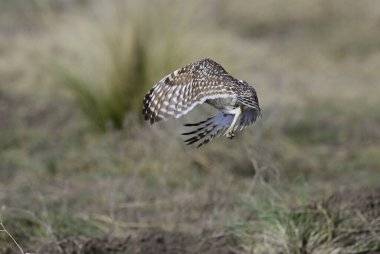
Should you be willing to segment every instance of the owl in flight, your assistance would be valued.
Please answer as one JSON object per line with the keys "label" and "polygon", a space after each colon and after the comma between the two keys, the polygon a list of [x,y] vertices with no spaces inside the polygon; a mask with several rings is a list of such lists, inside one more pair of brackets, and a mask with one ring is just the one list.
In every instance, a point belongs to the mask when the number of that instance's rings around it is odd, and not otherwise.
{"label": "owl in flight", "polygon": [[261,117],[261,112],[257,95],[255,89],[245,81],[236,79],[227,73],[221,65],[210,59],[203,59],[181,68],[166,76],[161,80],[148,92],[143,101],[143,113],[145,120],[149,120],[151,124],[163,120],[167,120],[171,118],[178,118],[186,114],[199,104],[206,103],[213,106],[220,111],[214,116],[200,122],[184,125],[188,127],[194,127],[194,130],[181,134],[184,135],[193,135],[184,142],[189,145],[195,143],[199,147],[206,144],[225,130],[225,136],[232,139],[235,131],[244,129],[250,124],[256,121],[257,118]]}

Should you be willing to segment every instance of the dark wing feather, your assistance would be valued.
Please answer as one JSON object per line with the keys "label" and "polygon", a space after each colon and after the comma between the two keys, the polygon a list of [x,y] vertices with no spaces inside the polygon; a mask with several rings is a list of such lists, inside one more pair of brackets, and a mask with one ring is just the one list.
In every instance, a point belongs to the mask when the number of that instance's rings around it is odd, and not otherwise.
{"label": "dark wing feather", "polygon": [[233,120],[234,115],[230,114],[226,114],[221,112],[212,117],[204,121],[199,122],[195,124],[188,124],[184,126],[189,126],[193,127],[195,126],[199,126],[198,128],[190,132],[182,133],[182,135],[191,135],[193,136],[186,140],[184,142],[188,145],[198,142],[197,147],[199,147],[207,143],[217,136],[223,131],[227,129],[231,124]]}
{"label": "dark wing feather", "polygon": [[[191,127],[198,127],[194,130],[187,132],[181,134],[184,135],[192,135],[190,138],[184,141],[188,145],[198,142],[197,147],[203,146],[209,142],[214,138],[219,135],[229,127],[233,121],[234,115],[230,114],[226,114],[222,112],[220,112],[212,117],[200,122],[191,124],[187,124],[184,126]],[[245,110],[241,116],[237,129],[242,130],[248,126],[256,121],[261,115],[259,110],[249,109],[250,110]]]}

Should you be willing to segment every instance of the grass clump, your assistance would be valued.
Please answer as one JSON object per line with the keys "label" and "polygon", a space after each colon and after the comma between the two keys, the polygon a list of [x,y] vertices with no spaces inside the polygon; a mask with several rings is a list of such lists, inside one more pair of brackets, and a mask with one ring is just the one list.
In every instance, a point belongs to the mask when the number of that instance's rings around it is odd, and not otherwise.
{"label": "grass clump", "polygon": [[14,249],[14,246],[18,247],[21,251],[21,246],[27,246],[41,239],[47,239],[55,241],[71,236],[91,236],[103,233],[106,227],[101,223],[91,219],[82,218],[76,215],[70,215],[58,211],[54,213],[43,211],[39,213],[35,213],[25,210],[12,210],[7,211],[5,210],[0,217],[0,246],[5,246]]}
{"label": "grass clump", "polygon": [[375,228],[373,223],[365,220],[353,211],[341,209],[329,209],[324,202],[298,208],[292,208],[283,202],[274,202],[274,198],[269,201],[260,201],[261,204],[247,204],[250,220],[237,224],[231,227],[238,240],[242,241],[244,245],[254,253],[273,253],[296,254],[337,253],[365,253],[379,249],[378,238],[376,234],[376,229],[371,232],[368,228]]}
{"label": "grass clump", "polygon": [[[0,216],[0,246],[4,247],[11,249],[18,248],[22,254],[24,252],[21,246],[25,245],[31,241],[31,236],[39,236],[43,235],[43,231],[42,226],[35,218],[26,213],[11,213],[13,214],[3,212]],[[0,250],[1,253],[1,247]]]}
{"label": "grass clump", "polygon": [[[94,31],[87,35],[92,38],[88,42],[91,46],[84,42],[78,47],[78,51],[83,55],[83,59],[87,59],[82,67],[77,63],[70,63],[70,69],[67,64],[57,65],[58,81],[73,94],[81,110],[95,128],[103,131],[109,128],[123,129],[125,116],[140,114],[143,96],[161,77],[172,71],[185,62],[186,56],[181,49],[186,42],[186,38],[179,32],[185,27],[184,23],[177,26],[167,25],[176,18],[164,8],[170,3],[153,4],[143,1],[118,1],[110,10],[110,5],[105,6],[108,10],[100,14],[92,13],[96,20],[91,20],[89,27],[85,28],[85,32]],[[155,15],[159,8],[161,15]]]}
{"label": "grass clump", "polygon": [[18,243],[15,238],[11,235],[4,225],[2,219],[0,215],[0,233],[4,233],[17,247],[19,249],[20,253],[24,254],[24,252],[22,248]]}

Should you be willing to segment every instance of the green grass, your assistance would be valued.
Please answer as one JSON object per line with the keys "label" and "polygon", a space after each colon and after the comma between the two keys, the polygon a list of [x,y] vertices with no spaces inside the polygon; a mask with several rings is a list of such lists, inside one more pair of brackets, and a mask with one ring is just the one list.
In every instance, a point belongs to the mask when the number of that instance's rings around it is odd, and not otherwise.
{"label": "green grass", "polygon": [[[285,5],[279,0],[240,4],[229,3],[222,7],[214,2],[189,4],[169,1],[157,2],[131,0],[111,5],[106,1],[90,2],[85,10],[76,5],[68,9],[36,31],[18,27],[11,33],[1,30],[4,40],[0,45],[0,78],[5,84],[0,90],[0,120],[0,146],[0,206],[4,225],[22,246],[30,249],[71,236],[95,237],[104,234],[125,236],[141,229],[162,228],[166,230],[198,234],[208,230],[220,231],[232,236],[237,244],[254,253],[326,253],[357,252],[378,248],[373,235],[366,238],[355,238],[351,231],[365,231],[364,226],[373,225],[344,210],[329,210],[321,200],[333,193],[350,188],[378,186],[380,171],[378,81],[380,77],[376,67],[380,62],[376,34],[372,41],[367,30],[358,32],[365,41],[358,40],[352,31],[368,23],[375,27],[371,10],[363,4],[363,24],[356,25],[351,12],[346,13],[345,4],[337,3],[329,14],[308,7],[326,3],[322,0],[312,3],[293,0],[297,5]],[[184,146],[180,135],[182,123],[205,119],[208,111],[199,109],[182,119],[151,125],[142,123],[141,109],[143,96],[155,83],[172,70],[201,57],[213,57],[235,76],[255,84],[264,117],[231,140],[219,138],[199,150]],[[14,247],[8,236],[0,233],[1,242]],[[35,64],[35,59],[46,59],[53,67]],[[333,54],[342,46],[344,56],[337,61]],[[355,10],[355,4],[349,0],[346,7]],[[222,17],[227,23],[212,23]],[[101,133],[89,131],[88,124]],[[347,30],[340,30],[341,24],[347,24]],[[250,28],[254,36],[246,36]],[[235,22],[243,27],[230,26]],[[45,17],[54,17],[54,12]]]}
{"label": "green grass", "polygon": [[49,210],[45,210],[35,213],[27,210],[11,211],[4,210],[1,214],[4,226],[8,233],[0,231],[0,242],[2,247],[7,247],[10,249],[14,249],[15,241],[21,246],[33,246],[37,238],[38,239],[48,239],[53,242],[67,237],[104,235],[109,229],[110,225],[101,221],[98,222],[94,219],[83,218],[58,211],[51,212],[55,208],[49,208]]}
{"label": "green grass", "polygon": [[[142,9],[140,4],[126,5],[120,2],[111,8],[112,18],[101,20],[91,20],[90,26],[95,26],[88,29],[94,32],[88,35],[96,45],[89,46],[96,47],[95,51],[88,50],[89,45],[81,44],[77,48],[85,58],[90,59],[86,64],[87,72],[94,76],[86,76],[86,71],[72,64],[66,65],[58,64],[55,70],[58,83],[65,87],[72,93],[84,115],[95,128],[104,131],[110,128],[120,129],[124,128],[124,120],[129,115],[141,115],[142,99],[152,86],[165,75],[172,71],[185,62],[193,60],[191,53],[182,49],[187,42],[185,37],[181,35],[181,29],[187,29],[187,24],[180,24],[176,26],[167,25],[173,16],[164,6],[143,4],[146,8]],[[162,15],[153,15],[152,11],[159,11]],[[149,17],[142,18],[145,14]]]}
{"label": "green grass", "polygon": [[[266,195],[257,195],[248,199],[243,197],[244,211],[236,221],[229,225],[229,229],[235,237],[235,241],[239,242],[244,245],[246,249],[256,253],[310,254],[319,253],[365,253],[374,250],[378,250],[380,247],[377,236],[368,232],[371,222],[366,221],[361,219],[362,217],[352,211],[343,209],[329,209],[322,200],[311,205],[302,205],[297,207],[288,201],[295,202],[290,200],[278,193],[274,196],[265,188],[260,190],[266,193]],[[376,230],[375,225],[372,229]],[[374,219],[373,223],[377,223]]]}

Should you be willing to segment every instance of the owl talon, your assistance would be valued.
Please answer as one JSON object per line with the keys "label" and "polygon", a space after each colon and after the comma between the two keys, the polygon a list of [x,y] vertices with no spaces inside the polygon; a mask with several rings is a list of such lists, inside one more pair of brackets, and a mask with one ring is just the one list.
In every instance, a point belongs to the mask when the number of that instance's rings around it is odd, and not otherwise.
{"label": "owl talon", "polygon": [[225,136],[230,139],[233,139],[235,135],[233,131],[229,131],[225,133]]}

